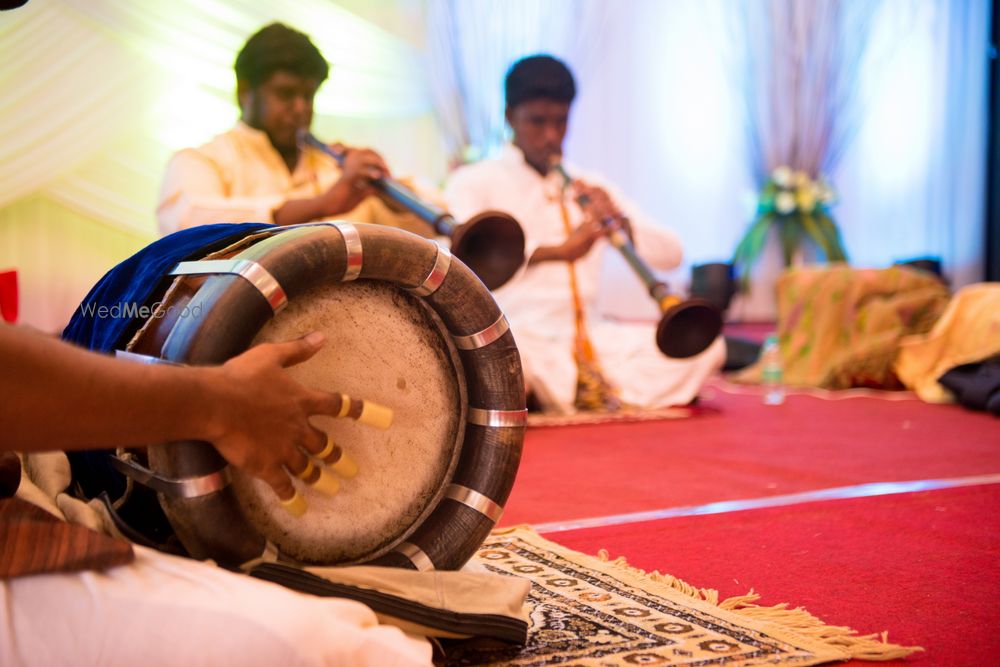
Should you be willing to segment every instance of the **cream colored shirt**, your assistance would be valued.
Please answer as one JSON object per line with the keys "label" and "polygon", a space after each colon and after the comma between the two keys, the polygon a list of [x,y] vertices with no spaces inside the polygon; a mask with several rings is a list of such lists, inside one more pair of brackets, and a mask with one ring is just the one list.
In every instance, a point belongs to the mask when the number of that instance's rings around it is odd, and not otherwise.
{"label": "cream colored shirt", "polygon": [[[341,171],[334,160],[311,146],[304,149],[294,171],[290,173],[284,161],[264,132],[250,127],[241,121],[234,128],[199,147],[180,150],[170,159],[162,185],[157,211],[160,232],[164,235],[188,228],[212,223],[273,222],[273,212],[286,201],[317,196],[326,191],[340,176]],[[335,219],[399,227],[424,236],[432,236],[431,228],[411,215],[395,213],[377,197],[369,197],[354,209]]]}
{"label": "cream colored shirt", "polygon": [[[623,399],[632,404],[652,406],[686,404],[696,395],[707,375],[721,367],[725,355],[721,336],[703,353],[688,360],[666,359],[656,347],[654,329],[650,324],[616,322],[601,318],[596,311],[597,290],[611,288],[600,284],[603,253],[616,251],[606,240],[599,240],[587,255],[575,262],[578,286],[588,317],[588,330],[607,377],[621,388]],[[575,329],[574,309],[567,262],[551,261],[529,266],[493,294],[510,321],[528,380],[547,409],[572,412],[577,370],[573,356]],[[540,246],[555,246],[567,239],[560,203],[563,193],[560,177],[553,172],[544,177],[527,164],[519,148],[507,146],[498,158],[459,168],[450,177],[444,194],[449,210],[461,221],[487,209],[504,211],[517,219],[525,231],[528,258]],[[605,179],[568,165],[569,172],[587,183],[604,188],[631,221],[638,254],[655,269],[669,269],[678,266],[683,256],[680,241],[672,231],[650,221]],[[581,224],[584,214],[568,194],[565,203],[572,228]]]}

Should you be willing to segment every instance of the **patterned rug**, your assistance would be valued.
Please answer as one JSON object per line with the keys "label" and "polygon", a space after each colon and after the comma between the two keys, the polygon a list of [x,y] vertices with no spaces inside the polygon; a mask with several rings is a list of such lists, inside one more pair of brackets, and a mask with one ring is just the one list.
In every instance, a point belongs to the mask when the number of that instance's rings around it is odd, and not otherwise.
{"label": "patterned rug", "polygon": [[608,561],[606,552],[597,558],[569,550],[544,539],[527,526],[494,531],[474,559],[491,571],[531,579],[531,624],[527,646],[515,647],[498,643],[464,642],[451,645],[446,650],[448,666],[493,665],[529,666],[552,665],[670,665],[746,667],[768,665],[814,665],[853,658],[886,660],[906,656],[914,650],[885,643],[885,638],[874,635],[860,637],[848,628],[827,626],[803,610],[785,606],[763,607],[752,604],[759,597],[752,594],[719,602],[716,591],[694,588],[671,576],[644,572],[628,566],[623,559]]}
{"label": "patterned rug", "polygon": [[567,415],[539,413],[528,413],[528,425],[532,427],[542,427],[593,424],[635,422],[662,420],[683,419],[693,416],[698,408],[686,407],[662,407],[664,408],[634,409],[625,409],[613,412],[579,412]]}

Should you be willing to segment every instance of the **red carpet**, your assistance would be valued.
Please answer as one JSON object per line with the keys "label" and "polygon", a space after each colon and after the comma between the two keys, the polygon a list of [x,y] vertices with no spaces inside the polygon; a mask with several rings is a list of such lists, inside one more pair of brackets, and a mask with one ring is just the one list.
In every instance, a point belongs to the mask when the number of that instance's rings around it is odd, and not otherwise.
{"label": "red carpet", "polygon": [[[846,625],[864,633],[888,630],[893,643],[925,646],[927,652],[896,663],[935,666],[1000,664],[1000,520],[1000,483],[818,502],[799,501],[787,506],[672,518],[547,533],[549,539],[589,554],[603,548],[643,569],[660,569],[698,586],[719,589],[723,596],[743,594],[751,587],[763,595],[762,604],[785,602],[802,606],[829,623]],[[709,388],[695,417],[671,421],[528,429],[521,469],[501,524],[556,524],[566,521],[739,500],[751,500],[877,482],[901,482],[996,475],[1000,472],[1000,420],[956,407],[869,397],[835,400],[793,394],[781,407],[762,406],[760,396]]]}
{"label": "red carpet", "polygon": [[752,588],[762,595],[761,604],[785,602],[804,607],[828,623],[847,625],[864,633],[889,629],[891,642],[924,646],[927,651],[891,665],[982,666],[1000,663],[1000,579],[1000,484],[935,491],[804,504],[798,506],[693,517],[548,534],[548,538],[574,549],[592,554],[604,547],[615,557],[623,554],[633,566],[669,572],[693,585],[719,589],[722,597],[741,594]]}
{"label": "red carpet", "polygon": [[1000,423],[995,417],[954,406],[929,405],[916,400],[892,401],[870,398],[828,401],[808,396],[789,396],[784,406],[763,407],[758,396],[719,392],[702,402],[702,414],[689,419],[656,422],[528,429],[520,474],[500,525],[548,522],[727,500],[762,497],[871,482],[900,481],[1000,473]]}

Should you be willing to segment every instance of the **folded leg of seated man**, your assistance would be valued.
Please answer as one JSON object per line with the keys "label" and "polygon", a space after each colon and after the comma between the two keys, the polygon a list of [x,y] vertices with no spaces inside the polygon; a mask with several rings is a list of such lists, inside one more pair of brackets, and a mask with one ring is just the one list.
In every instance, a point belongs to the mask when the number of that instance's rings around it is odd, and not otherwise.
{"label": "folded leg of seated man", "polygon": [[426,640],[409,637],[395,627],[379,625],[372,610],[354,601],[309,596],[204,563],[136,547],[136,562],[99,572],[35,575],[0,581],[0,664],[10,667],[64,665],[182,665],[186,667],[230,665],[324,666],[328,665],[377,666],[431,665],[431,646]]}

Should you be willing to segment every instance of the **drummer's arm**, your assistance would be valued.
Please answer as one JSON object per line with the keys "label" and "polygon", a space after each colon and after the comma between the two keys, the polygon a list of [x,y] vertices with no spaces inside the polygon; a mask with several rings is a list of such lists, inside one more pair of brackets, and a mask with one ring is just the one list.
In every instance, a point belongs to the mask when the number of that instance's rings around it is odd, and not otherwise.
{"label": "drummer's arm", "polygon": [[0,436],[3,449],[25,451],[86,448],[119,445],[140,445],[152,442],[203,436],[209,431],[204,421],[206,411],[197,405],[204,395],[202,369],[127,363],[81,349],[53,338],[15,326],[0,326],[0,365],[5,370],[0,376],[0,413],[3,426]]}
{"label": "drummer's arm", "polygon": [[275,489],[292,486],[280,466],[302,468],[302,446],[316,452],[325,445],[325,436],[309,424],[308,417],[315,414],[338,414],[341,398],[298,385],[282,368],[308,359],[322,346],[323,338],[318,333],[290,342],[257,346],[218,367],[187,367],[126,362],[78,348],[54,338],[15,326],[0,326],[0,450],[21,451],[71,450],[145,445],[183,439],[211,441],[228,461],[271,483]]}
{"label": "drummer's arm", "polygon": [[140,445],[188,438],[209,439],[220,429],[210,402],[223,394],[218,388],[223,379],[219,367],[191,367],[130,363],[81,349],[52,337],[15,326],[0,326],[0,365],[5,370],[0,376],[0,441],[3,449],[20,451],[75,450],[99,447]]}

